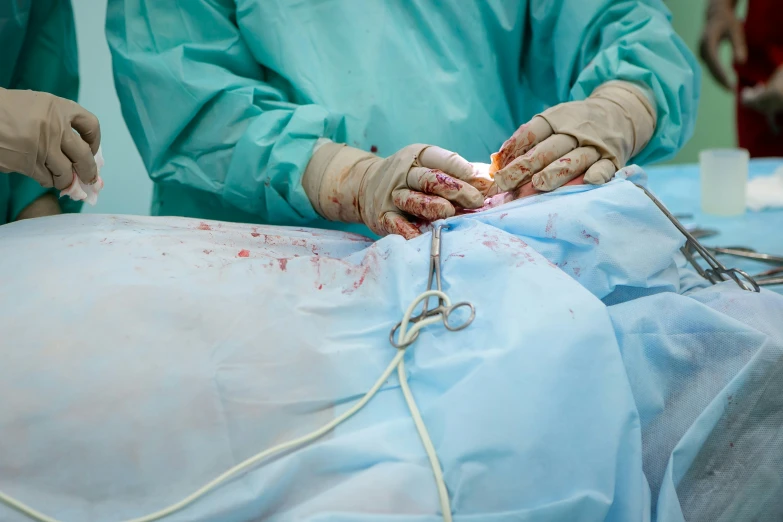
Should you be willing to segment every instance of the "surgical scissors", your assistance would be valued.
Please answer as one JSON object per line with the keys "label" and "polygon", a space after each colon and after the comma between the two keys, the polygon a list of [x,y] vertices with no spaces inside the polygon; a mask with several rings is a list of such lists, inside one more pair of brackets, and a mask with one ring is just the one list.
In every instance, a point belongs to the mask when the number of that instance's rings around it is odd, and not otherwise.
{"label": "surgical scissors", "polygon": [[[442,297],[437,297],[437,306],[430,309],[429,304],[430,296],[422,301],[422,312],[417,316],[411,318],[409,323],[414,324],[426,319],[440,315],[445,328],[450,331],[458,331],[464,329],[472,323],[475,317],[475,307],[471,303],[463,301],[453,305]],[[442,224],[437,224],[432,231],[431,247],[429,261],[429,273],[427,291],[433,290],[433,280],[435,283],[435,288],[438,292],[442,292],[441,268],[441,233],[443,229],[449,229],[450,225]],[[402,320],[390,331],[390,341],[393,346],[399,349],[404,349],[415,341],[418,336],[418,330],[407,342],[399,344],[395,341],[395,334],[402,325]],[[468,308],[470,312],[469,316],[464,322],[456,324],[450,322],[451,314],[461,308]]]}
{"label": "surgical scissors", "polygon": [[[701,276],[714,284],[729,280],[734,281],[741,289],[754,292],[760,292],[759,284],[749,275],[740,269],[732,268],[727,268],[715,258],[709,250],[703,246],[655,196],[645,187],[637,185],[653,202],[686,238],[686,243],[680,250]],[[706,269],[699,264],[694,255],[694,251],[699,253],[710,267]]]}

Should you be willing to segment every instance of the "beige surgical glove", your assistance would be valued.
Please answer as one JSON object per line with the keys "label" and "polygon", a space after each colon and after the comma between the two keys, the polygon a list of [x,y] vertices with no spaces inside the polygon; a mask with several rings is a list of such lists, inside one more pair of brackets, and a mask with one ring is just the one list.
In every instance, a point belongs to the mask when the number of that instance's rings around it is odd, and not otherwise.
{"label": "beige surgical glove", "polygon": [[585,183],[602,184],[610,180],[616,172],[645,147],[654,133],[656,122],[656,109],[640,89],[627,82],[614,81],[599,86],[587,100],[559,104],[547,110],[519,128],[497,153],[492,155],[495,182],[499,192],[511,191],[532,180],[533,187],[541,191],[554,190],[580,175],[585,173]]}
{"label": "beige surgical glove", "polygon": [[417,144],[408,146],[385,159],[358,149],[331,142],[327,142],[317,147],[304,173],[302,184],[315,210],[326,219],[352,223],[363,223],[378,235],[397,234],[409,239],[421,233],[410,221],[409,216],[430,222],[455,215],[455,205],[464,208],[480,208],[484,201],[483,193],[469,184],[476,174],[473,166],[457,154],[434,146]]}
{"label": "beige surgical glove", "polygon": [[74,180],[74,171],[85,184],[95,183],[98,173],[94,157],[100,144],[100,128],[97,118],[74,102],[45,93],[25,90],[8,90],[0,88],[0,172],[16,172],[34,178],[42,187],[54,187],[60,190],[67,189]]}
{"label": "beige surgical glove", "polygon": [[50,193],[44,193],[21,211],[16,218],[17,221],[26,219],[30,219],[49,216],[58,215],[62,213],[62,209],[56,196]]}

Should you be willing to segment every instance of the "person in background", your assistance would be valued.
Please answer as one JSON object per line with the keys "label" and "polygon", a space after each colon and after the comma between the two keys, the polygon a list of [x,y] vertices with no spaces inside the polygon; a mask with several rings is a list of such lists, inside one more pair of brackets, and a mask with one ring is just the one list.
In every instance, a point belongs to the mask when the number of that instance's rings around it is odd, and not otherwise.
{"label": "person in background", "polygon": [[79,211],[81,204],[68,199],[58,200],[57,191],[67,189],[73,181],[74,172],[87,184],[96,181],[97,169],[94,157],[100,143],[100,128],[96,117],[72,101],[77,98],[79,81],[74,23],[70,0],[17,0],[0,2],[0,116],[0,174],[0,206],[0,224],[17,220]]}
{"label": "person in background", "polygon": [[[737,16],[737,0],[709,0],[705,27],[701,42],[701,56],[715,80],[727,90],[735,90],[738,143],[740,147],[748,150],[751,157],[762,157],[783,156],[783,136],[780,132],[783,127],[783,29],[783,5],[777,0],[748,0],[746,17],[743,23]],[[734,66],[737,76],[737,82],[732,81],[719,59],[719,46],[726,39],[731,45]]]}
{"label": "person in background", "polygon": [[[153,214],[197,217],[231,221],[350,229],[415,237],[419,232],[412,222],[449,217],[460,209],[481,207],[487,191],[515,191],[532,183],[541,190],[551,190],[584,173],[588,182],[603,183],[631,159],[643,163],[665,159],[677,151],[693,131],[699,88],[696,60],[671,28],[668,11],[660,0],[522,0],[504,4],[472,0],[291,2],[283,0],[194,0],[185,4],[152,0],[108,0],[107,35],[113,58],[115,83],[126,122],[155,185]],[[495,185],[469,162],[485,161],[494,153]]]}

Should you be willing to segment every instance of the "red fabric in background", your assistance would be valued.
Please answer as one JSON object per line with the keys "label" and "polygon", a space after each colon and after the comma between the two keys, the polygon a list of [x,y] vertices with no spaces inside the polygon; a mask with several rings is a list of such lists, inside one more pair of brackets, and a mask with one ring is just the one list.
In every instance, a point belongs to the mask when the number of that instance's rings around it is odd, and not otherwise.
{"label": "red fabric in background", "polygon": [[[739,94],[743,88],[766,82],[777,68],[783,64],[783,0],[749,0],[746,20],[744,24],[745,35],[748,48],[747,62],[743,64],[735,63],[734,67],[738,77],[736,103],[737,129],[740,147],[747,149],[752,157],[769,157],[774,156],[783,157],[783,132],[777,135],[770,126],[766,116],[741,105]],[[777,121],[779,128],[783,130],[783,115],[779,115]]]}

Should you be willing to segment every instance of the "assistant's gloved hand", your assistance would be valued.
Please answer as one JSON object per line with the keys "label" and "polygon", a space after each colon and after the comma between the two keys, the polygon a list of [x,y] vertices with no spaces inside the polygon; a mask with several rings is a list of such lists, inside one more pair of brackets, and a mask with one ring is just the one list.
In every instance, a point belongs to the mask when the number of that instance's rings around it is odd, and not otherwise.
{"label": "assistant's gloved hand", "polygon": [[45,93],[25,90],[8,90],[0,88],[0,172],[16,172],[33,178],[44,187],[54,187],[60,190],[66,189],[74,182],[74,171],[84,183],[91,184],[96,181],[98,173],[94,157],[100,144],[100,125],[95,116],[74,102]]}
{"label": "assistant's gloved hand", "polygon": [[26,219],[30,219],[49,216],[58,215],[62,213],[62,209],[56,196],[48,192],[43,194],[31,203],[21,211],[19,213],[16,218],[17,221]]}
{"label": "assistant's gloved hand", "polygon": [[474,167],[459,155],[434,146],[418,144],[408,146],[385,159],[358,149],[331,142],[317,146],[304,174],[302,184],[315,210],[326,219],[345,222],[364,223],[378,235],[397,234],[409,239],[420,234],[419,230],[410,222],[406,214],[429,222],[455,216],[455,205],[465,208],[477,208],[483,205],[484,195],[469,183],[476,177]]}
{"label": "assistant's gloved hand", "polygon": [[584,173],[586,183],[601,184],[611,179],[617,170],[625,166],[627,161],[642,150],[650,140],[655,130],[657,111],[640,89],[627,82],[614,81],[599,86],[587,100],[565,103],[552,107],[520,127],[492,158],[495,182],[499,192],[511,191],[531,181],[535,189],[543,191],[553,190]]}
{"label": "assistant's gloved hand", "polygon": [[714,79],[726,89],[731,91],[733,83],[721,63],[719,55],[720,45],[724,40],[729,40],[733,51],[733,60],[739,63],[744,63],[747,56],[747,48],[742,25],[736,14],[736,0],[710,0],[707,8],[706,21],[700,44],[700,55]]}
{"label": "assistant's gloved hand", "polygon": [[[507,192],[502,192],[492,191],[490,196],[486,198],[482,207],[477,209],[457,209],[457,215],[473,214],[498,207],[519,199],[540,194],[541,192],[535,189],[531,183],[527,183],[514,190]],[[480,163],[473,163],[474,167],[479,171],[479,175],[484,175],[487,179],[491,179],[489,175],[490,164]],[[564,184],[564,186],[584,184],[584,176],[579,176]]]}
{"label": "assistant's gloved hand", "polygon": [[740,99],[742,104],[767,116],[770,126],[776,134],[780,132],[776,119],[777,115],[783,112],[783,67],[779,67],[765,84],[759,84],[753,87],[743,89],[740,95]]}

